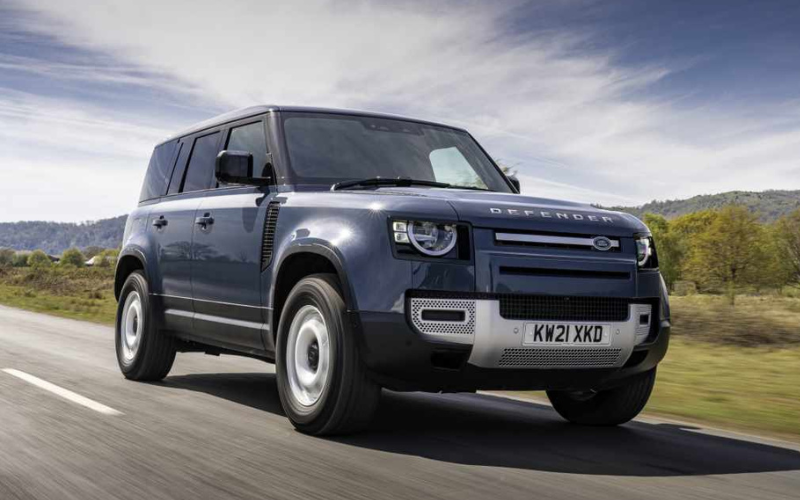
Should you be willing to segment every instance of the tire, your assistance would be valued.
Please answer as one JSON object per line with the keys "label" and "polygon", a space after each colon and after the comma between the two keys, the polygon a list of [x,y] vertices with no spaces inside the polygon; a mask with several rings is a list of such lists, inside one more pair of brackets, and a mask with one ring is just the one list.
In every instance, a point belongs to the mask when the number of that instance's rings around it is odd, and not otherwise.
{"label": "tire", "polygon": [[160,333],[155,322],[150,300],[148,283],[141,271],[134,271],[127,278],[122,288],[117,310],[115,335],[116,353],[120,370],[127,379],[142,381],[155,381],[163,379],[169,372],[173,364],[176,353],[175,340]]}
{"label": "tire", "polygon": [[380,395],[380,387],[370,379],[360,358],[358,348],[346,316],[346,307],[336,277],[326,274],[316,274],[301,280],[290,292],[280,318],[276,350],[277,385],[282,406],[287,416],[296,429],[310,435],[335,435],[356,432],[367,426],[375,413]]}
{"label": "tire", "polygon": [[609,389],[596,392],[592,391],[581,393],[565,391],[548,391],[547,395],[555,410],[565,419],[571,423],[592,426],[614,426],[623,424],[635,418],[645,407],[653,389],[656,377],[656,368],[649,371],[633,377],[623,385]]}

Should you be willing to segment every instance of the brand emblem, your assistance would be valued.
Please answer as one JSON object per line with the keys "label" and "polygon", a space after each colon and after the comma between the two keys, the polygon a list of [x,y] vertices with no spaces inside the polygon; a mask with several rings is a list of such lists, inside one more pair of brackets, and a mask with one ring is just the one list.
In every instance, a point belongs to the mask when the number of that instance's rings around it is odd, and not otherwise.
{"label": "brand emblem", "polygon": [[602,236],[598,236],[592,239],[592,244],[594,248],[600,251],[609,251],[612,247],[612,243],[610,239],[606,237]]}

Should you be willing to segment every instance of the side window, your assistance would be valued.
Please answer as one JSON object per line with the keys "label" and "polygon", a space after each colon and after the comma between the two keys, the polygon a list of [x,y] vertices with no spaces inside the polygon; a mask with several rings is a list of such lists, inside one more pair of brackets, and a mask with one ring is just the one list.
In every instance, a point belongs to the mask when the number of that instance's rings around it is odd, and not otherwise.
{"label": "side window", "polygon": [[259,122],[232,128],[225,149],[250,152],[253,156],[253,172],[255,176],[260,177],[266,176],[265,167],[267,160],[267,149],[265,133],[263,122]]}
{"label": "side window", "polygon": [[177,143],[177,140],[159,145],[154,150],[145,177],[140,195],[140,201],[145,201],[154,198],[162,196],[167,193],[167,187],[172,170],[172,161]]}
{"label": "side window", "polygon": [[186,176],[183,185],[182,192],[188,192],[208,189],[215,185],[214,178],[215,162],[218,149],[218,145],[220,133],[217,132],[196,138],[194,144],[187,169]]}
{"label": "side window", "polygon": [[172,195],[180,192],[182,183],[188,160],[191,151],[190,142],[185,139],[180,142],[180,149],[169,185],[168,194]]}
{"label": "side window", "polygon": [[435,180],[441,182],[464,186],[471,186],[486,189],[487,187],[478,174],[457,147],[451,147],[434,150],[428,155],[434,172]]}

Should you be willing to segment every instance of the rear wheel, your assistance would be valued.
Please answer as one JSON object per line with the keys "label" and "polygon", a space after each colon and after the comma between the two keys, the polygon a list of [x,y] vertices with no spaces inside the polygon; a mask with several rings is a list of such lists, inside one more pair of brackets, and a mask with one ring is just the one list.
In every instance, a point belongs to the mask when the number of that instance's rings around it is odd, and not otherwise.
{"label": "rear wheel", "polygon": [[346,308],[336,279],[333,275],[317,274],[301,280],[290,293],[280,318],[277,343],[276,366],[279,394],[284,411],[294,426],[300,431],[315,435],[342,434],[359,430],[368,424],[377,407],[380,389],[368,376],[362,362],[346,317]]}
{"label": "rear wheel", "polygon": [[656,379],[656,369],[633,377],[622,385],[609,389],[598,391],[548,391],[547,394],[555,410],[568,421],[576,424],[596,426],[613,426],[625,423],[636,417],[644,408],[651,394]]}
{"label": "rear wheel", "polygon": [[115,335],[117,360],[121,371],[127,379],[146,381],[162,380],[169,372],[175,359],[176,352],[174,339],[165,336],[159,332],[153,319],[148,283],[141,271],[134,271],[127,278],[122,288],[117,310]]}

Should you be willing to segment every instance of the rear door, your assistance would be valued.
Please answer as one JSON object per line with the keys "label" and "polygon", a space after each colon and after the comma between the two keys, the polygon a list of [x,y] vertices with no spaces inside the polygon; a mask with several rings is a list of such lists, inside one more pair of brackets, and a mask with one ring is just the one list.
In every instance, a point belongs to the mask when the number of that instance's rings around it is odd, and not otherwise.
{"label": "rear door", "polygon": [[219,146],[221,131],[211,131],[183,138],[179,144],[179,152],[166,195],[153,209],[150,214],[151,229],[154,233],[159,271],[158,285],[154,292],[160,296],[164,318],[165,328],[179,332],[191,333],[193,329],[193,306],[191,276],[192,256],[192,239],[195,228],[195,215],[201,200],[209,187],[203,179],[210,163],[213,176],[213,165]]}
{"label": "rear door", "polygon": [[[265,312],[261,299],[261,247],[267,206],[274,195],[269,188],[237,185],[219,185],[214,180],[214,188],[203,199],[198,210],[193,242],[192,282],[195,312],[196,334],[212,339],[216,344],[259,351],[264,350],[263,337],[266,332]],[[268,156],[264,121],[260,117],[232,124],[224,133],[223,149],[249,152],[253,155],[255,176],[267,176]]]}

